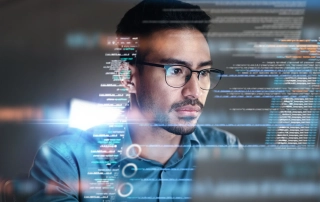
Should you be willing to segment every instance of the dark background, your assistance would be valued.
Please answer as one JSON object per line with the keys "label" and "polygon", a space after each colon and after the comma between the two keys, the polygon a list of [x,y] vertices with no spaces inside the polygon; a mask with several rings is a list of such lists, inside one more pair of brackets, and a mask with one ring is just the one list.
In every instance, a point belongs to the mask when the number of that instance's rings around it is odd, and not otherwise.
{"label": "dark background", "polygon": [[[125,12],[139,1],[75,0],[9,0],[0,2],[0,109],[28,107],[40,109],[44,112],[43,118],[39,120],[28,119],[0,121],[0,180],[12,179],[21,175],[26,175],[31,167],[33,158],[40,145],[50,138],[55,136],[67,129],[68,107],[70,99],[77,98],[95,102],[99,101],[98,94],[101,93],[100,83],[106,79],[102,67],[106,61],[104,48],[91,42],[74,47],[68,46],[68,36],[73,36],[81,34],[94,38],[95,34],[113,35],[117,24]],[[214,99],[212,91],[208,97],[206,111],[202,116],[201,123],[244,123],[248,122],[263,123],[267,121],[268,116],[254,113],[233,113],[229,111],[235,104],[239,104],[239,100],[225,99]],[[266,129],[251,127],[221,128],[230,131],[238,136],[243,144],[264,144]],[[320,35],[319,20],[319,11],[317,7],[310,10],[305,16],[305,24],[308,29],[313,28],[314,32],[306,32],[305,36],[317,39]],[[243,87],[264,86],[267,81],[259,80],[254,82],[245,80],[237,80],[225,78],[217,89],[225,89],[236,86]],[[250,63],[246,59],[230,60],[230,54],[213,54],[213,60],[217,68],[224,69],[234,63]],[[270,100],[245,99],[241,101],[244,107],[253,107],[259,105],[270,106]]]}
{"label": "dark background", "polygon": [[114,35],[115,27],[125,12],[134,5],[134,1],[120,3],[116,1],[60,0],[35,0],[19,1],[0,1],[0,107],[4,108],[8,107],[13,108],[26,107],[39,108],[46,111],[44,119],[40,121],[25,120],[21,121],[0,121],[0,178],[12,178],[28,173],[34,156],[40,145],[50,138],[62,132],[67,128],[68,104],[71,98],[77,98],[92,101],[97,99],[100,88],[101,79],[104,73],[102,67],[107,60],[104,56],[105,50],[98,47],[87,47],[71,48],[67,46],[66,39],[69,33],[83,33],[91,35],[97,33],[103,33],[107,35]]}

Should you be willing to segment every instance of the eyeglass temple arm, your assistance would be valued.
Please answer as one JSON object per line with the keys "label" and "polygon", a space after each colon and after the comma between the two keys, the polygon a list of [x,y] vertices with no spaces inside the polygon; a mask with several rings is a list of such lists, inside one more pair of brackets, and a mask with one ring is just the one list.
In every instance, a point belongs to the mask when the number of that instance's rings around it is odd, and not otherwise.
{"label": "eyeglass temple arm", "polygon": [[221,74],[220,77],[220,81],[222,78],[222,74],[223,76],[224,72],[223,70],[215,69],[211,69],[214,70],[216,72],[217,72]]}

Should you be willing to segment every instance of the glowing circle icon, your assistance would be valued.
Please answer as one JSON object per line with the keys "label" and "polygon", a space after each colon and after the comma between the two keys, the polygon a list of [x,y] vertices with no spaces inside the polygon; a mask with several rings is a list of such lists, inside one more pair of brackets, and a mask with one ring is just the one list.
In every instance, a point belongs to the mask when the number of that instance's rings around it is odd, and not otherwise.
{"label": "glowing circle icon", "polygon": [[[126,156],[131,159],[137,158],[141,153],[142,149],[141,151],[141,146],[137,144],[133,144],[129,146],[126,151]],[[135,155],[130,155],[130,151],[131,149],[135,149],[136,147],[137,151]]]}
{"label": "glowing circle icon", "polygon": [[[117,192],[118,192],[118,195],[122,197],[127,197],[132,194],[133,191],[133,187],[131,183],[124,183],[120,185]],[[121,192],[121,188],[122,189],[126,186],[130,187],[129,188],[129,189],[128,193],[125,194]]]}
{"label": "glowing circle icon", "polygon": [[[136,173],[138,169],[136,165],[137,164],[131,163],[129,163],[125,165],[122,169],[122,175],[127,178],[133,177]],[[125,173],[126,168],[128,168],[129,167],[133,167],[134,171],[133,173],[129,175]]]}

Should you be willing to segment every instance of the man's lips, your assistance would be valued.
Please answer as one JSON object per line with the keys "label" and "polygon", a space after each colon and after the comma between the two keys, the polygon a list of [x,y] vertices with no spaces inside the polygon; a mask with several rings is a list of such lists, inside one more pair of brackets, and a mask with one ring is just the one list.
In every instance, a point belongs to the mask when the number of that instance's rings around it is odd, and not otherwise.
{"label": "man's lips", "polygon": [[201,108],[198,106],[182,106],[184,107],[179,107],[174,110],[176,111],[180,111],[193,112],[197,112],[201,111]]}
{"label": "man's lips", "polygon": [[199,113],[201,110],[202,109],[198,106],[194,106],[188,105],[187,106],[179,107],[174,110],[181,116],[192,116],[196,117]]}

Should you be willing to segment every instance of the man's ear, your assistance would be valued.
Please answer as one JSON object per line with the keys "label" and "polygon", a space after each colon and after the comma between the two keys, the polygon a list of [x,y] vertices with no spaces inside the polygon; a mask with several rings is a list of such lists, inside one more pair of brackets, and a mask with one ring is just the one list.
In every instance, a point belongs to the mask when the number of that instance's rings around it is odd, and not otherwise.
{"label": "man's ear", "polygon": [[119,70],[119,75],[122,86],[130,93],[136,93],[136,86],[135,86],[137,79],[137,67],[129,64],[130,63],[124,62],[120,65]]}

